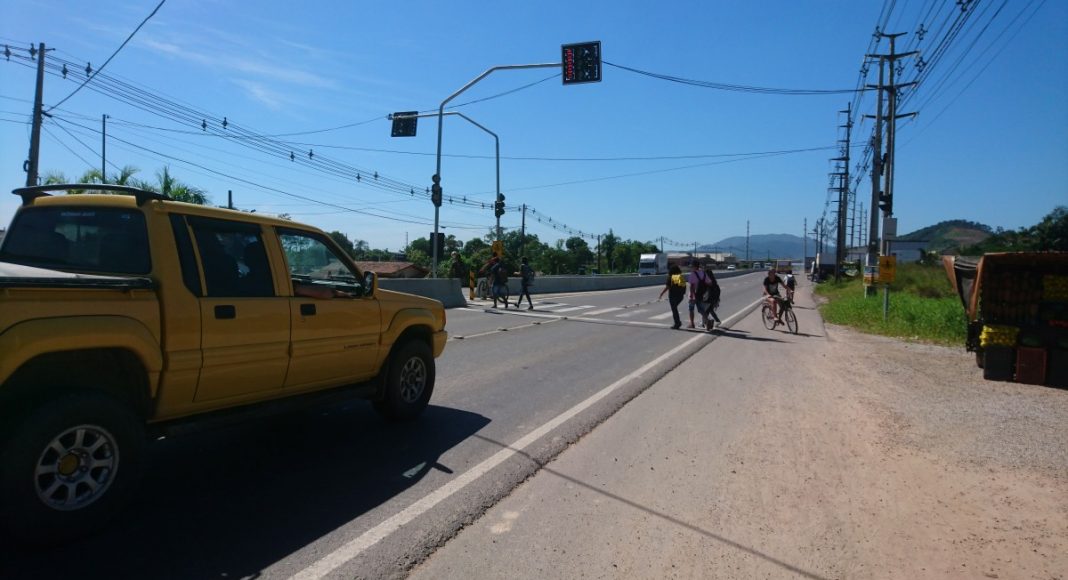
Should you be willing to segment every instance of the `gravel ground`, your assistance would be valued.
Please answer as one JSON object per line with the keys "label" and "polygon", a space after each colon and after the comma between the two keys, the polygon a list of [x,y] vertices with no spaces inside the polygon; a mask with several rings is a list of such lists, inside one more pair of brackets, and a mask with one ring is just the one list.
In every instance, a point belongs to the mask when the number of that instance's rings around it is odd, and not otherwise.
{"label": "gravel ground", "polygon": [[863,334],[841,326],[827,325],[828,339],[839,347],[846,346],[851,354],[847,361],[838,359],[842,372],[856,372],[894,377],[892,381],[871,381],[872,390],[861,396],[863,401],[885,416],[890,442],[905,445],[979,467],[997,466],[1034,473],[1068,482],[1068,390],[1032,385],[984,380],[972,354],[962,349],[913,343]]}

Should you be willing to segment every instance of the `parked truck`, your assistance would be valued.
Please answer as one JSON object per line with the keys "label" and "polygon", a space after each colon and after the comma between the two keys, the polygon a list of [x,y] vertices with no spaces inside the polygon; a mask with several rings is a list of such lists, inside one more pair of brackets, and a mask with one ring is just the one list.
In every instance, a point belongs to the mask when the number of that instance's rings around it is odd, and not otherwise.
{"label": "parked truck", "polygon": [[649,275],[666,274],[668,270],[668,264],[667,253],[646,253],[640,255],[638,270],[639,275]]}
{"label": "parked truck", "polygon": [[966,313],[967,327],[966,350],[976,353],[977,366],[982,367],[985,379],[1068,387],[1068,252],[1018,252],[1014,253],[992,253],[979,257],[948,256],[943,258],[946,271],[958,294]]}
{"label": "parked truck", "polygon": [[[375,273],[361,271],[327,234],[311,226],[258,214],[175,202],[165,195],[116,185],[62,185],[19,188],[22,201],[0,247],[0,529],[21,540],[50,541],[88,532],[115,513],[136,485],[148,438],[322,402],[365,396],[386,419],[412,420],[426,408],[435,384],[435,362],[447,341],[444,310],[440,301],[379,289]],[[51,195],[74,189],[107,191],[109,194]]]}

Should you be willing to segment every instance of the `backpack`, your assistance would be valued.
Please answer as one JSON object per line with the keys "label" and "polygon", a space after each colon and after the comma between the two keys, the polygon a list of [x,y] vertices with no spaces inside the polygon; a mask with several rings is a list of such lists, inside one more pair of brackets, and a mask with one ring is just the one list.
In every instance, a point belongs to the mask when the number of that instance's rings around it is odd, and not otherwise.
{"label": "backpack", "polygon": [[491,267],[490,272],[491,276],[495,283],[502,284],[506,284],[508,279],[507,274],[503,267],[501,262],[497,262]]}
{"label": "backpack", "polygon": [[705,303],[712,303],[714,298],[718,298],[713,296],[715,286],[708,283],[709,275],[706,271],[700,271],[697,288],[695,293],[695,297],[698,302]]}
{"label": "backpack", "polygon": [[707,289],[708,302],[714,308],[718,307],[721,292],[721,288],[716,281],[713,273],[707,268],[704,273],[708,280]]}

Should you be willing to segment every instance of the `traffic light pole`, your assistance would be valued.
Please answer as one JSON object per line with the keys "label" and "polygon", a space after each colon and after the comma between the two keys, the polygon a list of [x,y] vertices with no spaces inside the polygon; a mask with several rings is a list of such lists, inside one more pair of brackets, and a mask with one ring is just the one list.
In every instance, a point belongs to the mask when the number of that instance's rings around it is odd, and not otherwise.
{"label": "traffic light pole", "polygon": [[[438,184],[440,184],[443,125],[442,118],[445,114],[444,109],[449,102],[492,73],[499,70],[513,70],[558,67],[562,67],[562,63],[552,63],[533,64],[519,65],[503,65],[490,68],[445,99],[439,106],[438,119],[437,149],[436,156],[436,169],[435,174],[439,179]],[[435,240],[439,229],[440,200],[435,205],[434,228]],[[433,258],[432,277],[436,278],[438,262],[436,252]],[[499,179],[498,180],[498,199],[500,198]]]}
{"label": "traffic light pole", "polygon": [[[398,119],[435,117],[442,116],[456,116],[460,117],[489,134],[495,139],[496,171],[496,188],[498,199],[500,196],[500,167],[499,136],[495,133],[462,113],[454,111],[440,112],[438,114],[392,115],[387,116],[389,120]],[[432,252],[434,273],[436,278],[437,264],[437,258],[441,249],[436,247],[437,234],[438,230],[438,215],[437,208],[440,204],[440,199],[434,203],[436,207],[435,214],[435,230],[434,240],[432,240]],[[499,216],[497,223],[498,233],[498,239],[500,236]],[[440,151],[440,130],[439,132],[439,153]]]}

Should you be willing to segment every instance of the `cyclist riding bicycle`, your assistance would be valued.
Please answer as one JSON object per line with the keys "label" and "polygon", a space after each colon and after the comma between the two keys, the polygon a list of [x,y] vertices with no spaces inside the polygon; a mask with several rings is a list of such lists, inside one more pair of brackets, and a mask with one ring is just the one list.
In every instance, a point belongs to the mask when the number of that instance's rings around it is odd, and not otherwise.
{"label": "cyclist riding bicycle", "polygon": [[779,317],[779,303],[783,300],[779,293],[779,286],[781,285],[786,288],[788,295],[792,294],[792,290],[787,286],[785,281],[776,274],[775,268],[770,268],[766,277],[762,279],[763,287],[763,293],[766,297],[765,300],[770,306],[772,312],[772,316],[776,319],[776,324],[783,324]]}

